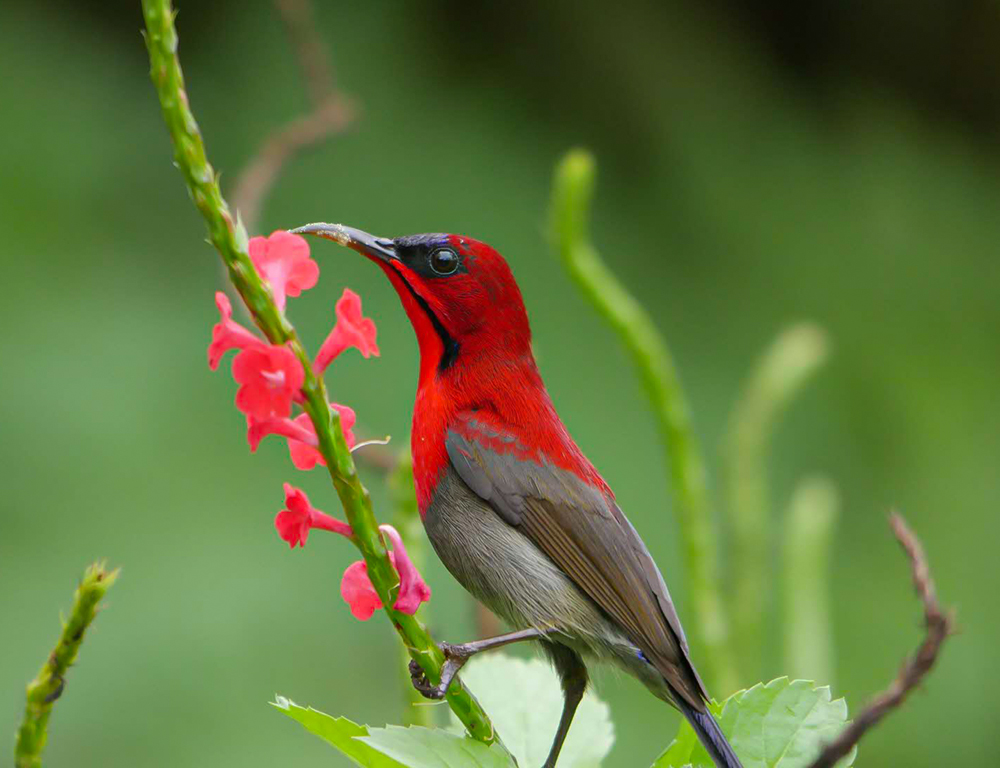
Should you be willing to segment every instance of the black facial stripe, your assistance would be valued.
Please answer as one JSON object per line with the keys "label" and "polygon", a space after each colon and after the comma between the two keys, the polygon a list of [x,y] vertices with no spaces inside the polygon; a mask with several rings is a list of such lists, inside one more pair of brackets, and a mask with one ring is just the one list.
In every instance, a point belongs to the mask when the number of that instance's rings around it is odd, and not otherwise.
{"label": "black facial stripe", "polygon": [[402,280],[413,297],[429,318],[443,345],[443,351],[438,364],[438,371],[442,372],[448,369],[454,362],[458,355],[460,347],[458,343],[448,332],[425,299],[416,292],[404,275]]}

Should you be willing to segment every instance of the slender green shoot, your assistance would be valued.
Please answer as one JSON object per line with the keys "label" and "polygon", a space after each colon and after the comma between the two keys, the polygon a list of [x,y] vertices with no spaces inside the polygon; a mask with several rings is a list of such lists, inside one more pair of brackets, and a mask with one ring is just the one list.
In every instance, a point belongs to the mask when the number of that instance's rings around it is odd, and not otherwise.
{"label": "slender green shoot", "polygon": [[18,731],[15,749],[15,768],[39,768],[41,764],[41,755],[47,740],[47,726],[53,705],[63,693],[65,684],[65,675],[68,669],[76,660],[87,629],[96,617],[100,601],[119,575],[119,570],[108,571],[104,562],[98,562],[87,569],[75,593],[73,606],[69,619],[64,623],[61,637],[34,680],[27,686],[25,711],[22,723]]}
{"label": "slender green shoot", "polygon": [[[217,175],[209,164],[200,131],[190,108],[177,55],[178,37],[174,24],[175,13],[169,0],[142,0],[152,79],[174,147],[174,156],[194,202],[206,221],[210,241],[220,254],[235,287],[260,329],[273,344],[287,344],[304,368],[303,407],[315,428],[320,452],[326,462],[333,485],[354,533],[353,540],[367,563],[367,572],[384,606],[393,606],[398,592],[398,578],[388,558],[385,543],[378,528],[367,489],[360,482],[351,453],[346,444],[338,413],[330,408],[324,381],[315,375],[309,357],[292,326],[277,307],[246,251],[246,233],[235,222],[221,193]],[[417,618],[388,608],[384,612],[401,637],[411,659],[416,660],[433,684],[439,681],[444,655]],[[499,740],[489,718],[457,678],[450,688],[446,700],[472,737],[489,744]]]}
{"label": "slender green shoot", "polygon": [[773,617],[773,566],[776,549],[768,477],[768,469],[771,439],[780,416],[828,356],[828,341],[822,329],[811,323],[798,323],[782,331],[757,362],[733,412],[724,452],[729,500],[728,511],[733,550],[732,606],[733,632],[739,639],[741,669],[754,680],[760,675],[762,662],[764,628]]}
{"label": "slender green shoot", "polygon": [[731,647],[728,623],[720,593],[719,549],[708,492],[706,468],[693,426],[690,409],[668,346],[649,315],[606,266],[589,240],[588,221],[595,180],[595,163],[589,152],[574,149],[560,162],[556,170],[552,203],[553,241],[566,268],[592,305],[617,333],[632,356],[653,409],[666,454],[667,468],[677,500],[677,513],[691,598],[695,613],[693,640],[705,653],[695,652],[696,659],[704,658],[716,687],[726,693],[738,687]]}
{"label": "slender green shoot", "polygon": [[839,495],[833,483],[825,477],[811,477],[801,481],[794,492],[785,519],[782,552],[783,584],[784,668],[791,677],[823,681],[831,686],[834,681],[833,644],[830,598],[830,570],[834,531],[839,514]]}

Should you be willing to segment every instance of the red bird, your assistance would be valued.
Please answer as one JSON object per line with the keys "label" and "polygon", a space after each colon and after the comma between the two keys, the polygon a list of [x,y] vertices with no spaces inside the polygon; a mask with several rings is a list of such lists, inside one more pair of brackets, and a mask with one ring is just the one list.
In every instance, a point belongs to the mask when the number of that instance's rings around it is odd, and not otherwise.
{"label": "red bird", "polygon": [[708,695],[690,659],[687,641],[663,578],[635,529],[618,507],[611,489],[573,441],[560,419],[545,388],[532,353],[530,328],[521,293],[505,260],[490,246],[462,235],[428,234],[385,239],[342,225],[312,224],[292,231],[322,236],[358,251],[378,264],[392,283],[415,330],[420,350],[420,372],[413,419],[412,452],[417,499],[428,537],[445,566],[465,588],[517,631],[499,637],[461,645],[442,644],[447,660],[439,686],[431,686],[416,667],[413,682],[427,697],[442,698],[455,674],[470,655],[520,640],[538,640],[561,677],[565,700],[561,720],[544,768],[553,768],[589,679],[584,659],[610,661],[642,681],[653,694],[678,708],[691,724],[718,767],[738,768],[741,764],[706,707]]}

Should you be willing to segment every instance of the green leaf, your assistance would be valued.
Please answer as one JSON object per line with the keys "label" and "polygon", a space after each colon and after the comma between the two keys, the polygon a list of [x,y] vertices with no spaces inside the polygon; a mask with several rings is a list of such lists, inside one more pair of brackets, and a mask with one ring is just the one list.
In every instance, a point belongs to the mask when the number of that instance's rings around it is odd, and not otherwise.
{"label": "green leaf", "polygon": [[499,744],[488,746],[471,738],[441,729],[432,729],[415,726],[408,727],[388,726],[384,728],[369,728],[368,736],[359,738],[361,741],[393,760],[392,765],[402,764],[411,768],[513,768],[512,762]]}
{"label": "green leaf", "polygon": [[[549,664],[540,660],[523,660],[496,653],[475,658],[462,669],[461,678],[475,691],[480,702],[491,718],[505,745],[524,768],[543,765],[557,729],[563,703],[562,690],[558,677]],[[559,759],[559,768],[597,768],[614,743],[614,732],[608,706],[589,692],[579,706]]]}
{"label": "green leaf", "polygon": [[365,744],[359,737],[368,737],[369,729],[342,717],[335,718],[311,708],[304,708],[284,697],[277,696],[273,706],[302,725],[308,730],[338,749],[357,765],[363,768],[404,768],[404,765]]}
{"label": "green leaf", "polygon": [[[848,722],[846,702],[841,698],[832,701],[829,686],[817,687],[810,681],[800,680],[792,681],[784,677],[734,694],[722,705],[712,702],[711,709],[745,768],[800,768],[808,765],[815,759],[823,745],[833,739]],[[690,765],[694,768],[715,768],[713,763],[686,720],[681,726],[676,738],[654,764],[653,768],[677,768]],[[853,766],[856,750],[838,764],[838,768]]]}

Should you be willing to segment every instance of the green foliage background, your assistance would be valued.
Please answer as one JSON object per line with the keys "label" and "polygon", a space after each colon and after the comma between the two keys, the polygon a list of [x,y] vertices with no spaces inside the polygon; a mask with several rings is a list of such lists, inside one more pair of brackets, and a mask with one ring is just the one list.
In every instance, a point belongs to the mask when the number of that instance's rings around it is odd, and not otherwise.
{"label": "green foliage background", "polygon": [[[991,569],[997,522],[1000,235],[996,92],[931,77],[926,88],[961,91],[975,114],[871,75],[869,49],[842,50],[819,78],[805,76],[760,39],[761,7],[617,4],[618,10],[518,3],[484,21],[454,3],[323,4],[318,13],[343,86],[364,109],[354,129],[289,167],[265,207],[262,231],[321,219],[341,221],[385,235],[454,230],[489,241],[508,256],[530,308],[540,366],[562,415],[649,544],[687,617],[671,508],[653,425],[622,349],[568,282],[544,240],[551,167],[566,147],[584,142],[602,163],[593,227],[602,255],[651,311],[673,344],[704,443],[716,457],[731,406],[755,357],[787,322],[810,317],[829,329],[833,361],[792,410],[779,434],[773,476],[778,504],[803,472],[827,471],[842,489],[844,509],[834,556],[835,694],[856,709],[917,643],[919,609],[884,515],[891,504],[901,508],[925,543],[944,600],[960,608],[960,630],[926,688],[864,744],[868,765],[947,765],[959,744],[965,761],[986,764],[1000,748],[988,675],[1000,634]],[[124,568],[52,718],[48,762],[53,765],[334,764],[327,747],[276,716],[266,704],[275,692],[363,723],[399,722],[404,680],[393,633],[352,620],[336,593],[340,572],[354,556],[345,544],[316,536],[304,551],[289,553],[272,530],[284,479],[298,481],[319,506],[335,511],[335,498],[322,477],[295,472],[278,440],[249,457],[229,377],[208,372],[204,359],[221,271],[176,172],[147,71],[138,4],[14,3],[0,5],[0,275],[0,617],[0,754],[10,754],[25,684],[58,634],[58,618],[84,565],[99,555]],[[214,163],[230,183],[268,131],[306,107],[304,87],[270,4],[181,3],[179,26],[190,93]],[[366,428],[405,440],[416,373],[416,348],[397,299],[378,271],[345,250],[314,245],[322,280],[290,309],[305,338],[317,346],[332,320],[332,303],[345,284],[359,292],[380,330],[381,359],[339,361],[328,380],[333,396],[355,407]],[[894,41],[888,49],[912,80],[955,64],[930,29],[983,48],[987,69],[1000,25],[994,14],[929,1],[892,13],[851,7],[837,18]],[[610,765],[648,765],[676,732],[676,715],[630,681],[600,677],[618,732]],[[428,568],[437,636],[460,641],[474,633],[470,604],[436,561]],[[775,633],[763,679],[784,673]],[[371,475],[376,507],[387,511],[387,490]]]}

